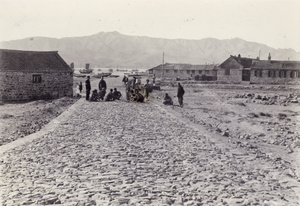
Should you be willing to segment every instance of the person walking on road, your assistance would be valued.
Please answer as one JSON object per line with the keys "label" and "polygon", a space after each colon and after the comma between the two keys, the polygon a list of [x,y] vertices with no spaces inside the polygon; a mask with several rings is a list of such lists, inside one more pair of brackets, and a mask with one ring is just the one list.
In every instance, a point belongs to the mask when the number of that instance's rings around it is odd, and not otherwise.
{"label": "person walking on road", "polygon": [[178,84],[178,89],[177,94],[178,100],[180,107],[183,107],[183,96],[185,92],[183,88],[179,82]]}
{"label": "person walking on road", "polygon": [[91,89],[90,78],[91,77],[87,76],[87,80],[85,81],[86,91],[86,100],[89,100],[90,92]]}

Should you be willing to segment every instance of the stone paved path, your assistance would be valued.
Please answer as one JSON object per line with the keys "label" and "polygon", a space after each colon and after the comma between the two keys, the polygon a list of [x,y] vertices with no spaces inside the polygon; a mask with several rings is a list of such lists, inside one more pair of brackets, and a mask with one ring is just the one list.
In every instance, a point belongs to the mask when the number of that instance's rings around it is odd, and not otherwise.
{"label": "stone paved path", "polygon": [[13,148],[1,154],[0,161],[0,184],[1,198],[0,205],[49,205],[53,204],[70,205],[290,205],[299,205],[297,197],[293,189],[296,183],[280,180],[283,174],[276,171],[276,162],[271,163],[249,151],[247,156],[237,148],[233,148],[229,145],[222,146],[215,144],[199,130],[188,126],[185,122],[174,117],[163,109],[152,103],[139,104],[122,102],[87,102],[82,98],[75,105],[71,115],[58,126],[29,143]]}

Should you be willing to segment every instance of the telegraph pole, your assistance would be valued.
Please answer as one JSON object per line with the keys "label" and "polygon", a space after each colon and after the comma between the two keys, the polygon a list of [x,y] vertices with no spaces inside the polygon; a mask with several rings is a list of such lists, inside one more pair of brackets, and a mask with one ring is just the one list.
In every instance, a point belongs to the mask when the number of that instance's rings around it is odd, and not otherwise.
{"label": "telegraph pole", "polygon": [[163,79],[164,71],[164,51],[163,53],[162,66],[162,74],[161,79]]}

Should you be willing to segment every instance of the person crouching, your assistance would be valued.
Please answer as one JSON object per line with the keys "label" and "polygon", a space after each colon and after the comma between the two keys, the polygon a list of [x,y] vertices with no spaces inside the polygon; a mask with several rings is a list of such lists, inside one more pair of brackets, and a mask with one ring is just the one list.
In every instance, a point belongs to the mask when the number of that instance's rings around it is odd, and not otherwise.
{"label": "person crouching", "polygon": [[166,93],[164,99],[163,104],[166,105],[173,105],[173,103],[172,98],[167,94],[169,93]]}

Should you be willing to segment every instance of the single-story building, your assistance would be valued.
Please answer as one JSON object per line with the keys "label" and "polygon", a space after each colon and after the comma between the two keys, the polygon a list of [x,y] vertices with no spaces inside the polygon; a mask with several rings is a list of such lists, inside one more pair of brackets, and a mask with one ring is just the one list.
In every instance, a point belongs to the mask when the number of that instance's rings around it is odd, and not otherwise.
{"label": "single-story building", "polygon": [[170,63],[166,63],[150,69],[148,70],[149,74],[153,74],[154,75],[158,78],[168,78],[175,79],[177,78],[182,79],[186,79],[207,80],[216,80],[217,76],[217,69],[216,65],[201,65],[181,64]]}
{"label": "single-story building", "polygon": [[271,60],[271,55],[270,53],[267,60],[261,60],[258,58],[254,59],[241,57],[240,55],[236,56],[231,56],[218,66],[217,75],[217,80],[221,82],[232,83],[236,83],[247,82],[255,84],[274,84],[295,83],[299,83],[300,79],[300,61],[277,61]]}
{"label": "single-story building", "polygon": [[253,61],[251,68],[251,76],[250,83],[259,84],[284,84],[286,83],[291,84],[295,84],[300,83],[300,62],[298,61],[277,61],[271,60],[271,58],[269,55],[269,60],[265,60]]}
{"label": "single-story building", "polygon": [[250,72],[252,63],[255,59],[241,57],[240,55],[236,56],[231,56],[222,63],[217,67],[217,80],[222,82],[233,83],[240,83],[243,81],[250,81]]}
{"label": "single-story building", "polygon": [[2,101],[6,101],[44,99],[60,98],[66,96],[73,96],[73,71],[69,66],[60,56],[57,51],[30,51],[12,50],[0,49],[0,97]]}

